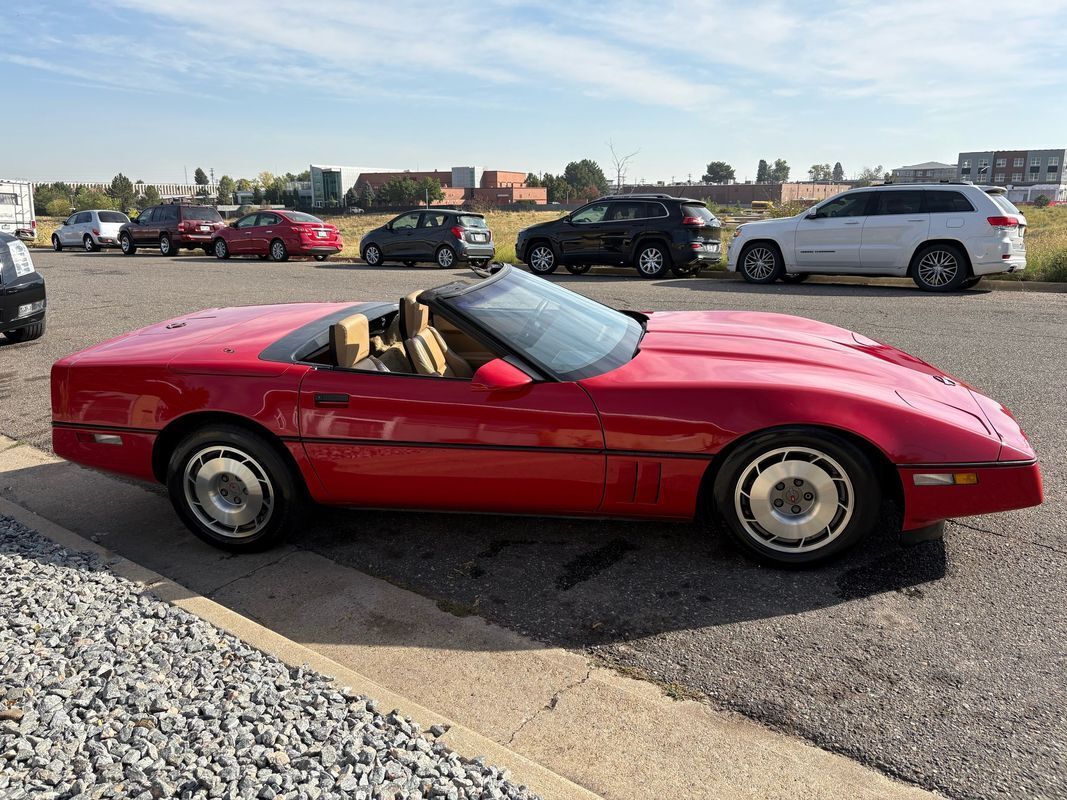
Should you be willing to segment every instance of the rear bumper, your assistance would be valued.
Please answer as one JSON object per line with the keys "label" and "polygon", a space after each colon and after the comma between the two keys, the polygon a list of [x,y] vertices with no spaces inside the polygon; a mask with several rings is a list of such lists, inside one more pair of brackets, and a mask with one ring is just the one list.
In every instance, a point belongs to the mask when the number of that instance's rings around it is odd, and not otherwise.
{"label": "rear bumper", "polygon": [[491,260],[495,255],[495,244],[490,242],[485,244],[461,242],[456,244],[457,256],[461,259],[484,259]]}
{"label": "rear bumper", "polygon": [[[902,528],[906,531],[924,528],[946,519],[1018,509],[1038,505],[1043,501],[1042,475],[1036,461],[977,464],[898,466],[904,497],[904,518]],[[916,485],[916,475],[941,475],[972,472],[978,480],[975,484]]]}
{"label": "rear bumper", "polygon": [[174,234],[173,240],[181,247],[190,247],[188,248],[210,246],[215,236],[215,231],[204,233],[189,233],[187,232]]}
{"label": "rear bumper", "polygon": [[300,246],[291,253],[293,255],[333,255],[341,252],[342,247],[335,245],[310,245],[306,246]]}
{"label": "rear bumper", "polygon": [[8,284],[0,284],[0,333],[21,328],[44,319],[46,312],[45,308],[31,314],[19,316],[19,307],[39,302],[46,303],[45,280],[39,273],[34,272]]}

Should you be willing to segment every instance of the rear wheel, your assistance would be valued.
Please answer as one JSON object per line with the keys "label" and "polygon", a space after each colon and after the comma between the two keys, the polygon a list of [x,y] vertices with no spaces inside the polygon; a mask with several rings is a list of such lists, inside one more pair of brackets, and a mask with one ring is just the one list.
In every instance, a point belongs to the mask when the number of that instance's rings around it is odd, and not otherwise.
{"label": "rear wheel", "polygon": [[934,244],[921,249],[914,256],[911,271],[911,276],[918,287],[924,291],[939,292],[955,291],[970,277],[968,266],[961,251],[956,246],[945,244]]}
{"label": "rear wheel", "polygon": [[130,235],[124,232],[120,235],[119,242],[121,252],[125,255],[131,255],[135,254],[137,249]]}
{"label": "rear wheel", "polygon": [[372,243],[366,246],[364,250],[363,257],[364,260],[368,265],[375,266],[382,264],[383,260],[383,255],[379,246]]}
{"label": "rear wheel", "polygon": [[180,518],[193,533],[210,544],[232,551],[251,551],[265,549],[281,540],[298,517],[302,496],[291,469],[271,444],[262,437],[236,426],[218,425],[198,431],[185,438],[172,453],[168,464],[167,485],[171,501]]}
{"label": "rear wheel", "polygon": [[435,258],[438,267],[445,269],[451,268],[455,265],[456,257],[455,251],[448,245],[443,245],[436,251]]}
{"label": "rear wheel", "polygon": [[762,243],[754,243],[746,247],[739,257],[739,270],[746,281],[756,284],[770,284],[785,274],[783,260],[775,247]]}
{"label": "rear wheel", "polygon": [[269,256],[272,261],[281,262],[287,261],[289,257],[285,243],[279,239],[275,239],[271,241],[269,248]]}
{"label": "rear wheel", "polygon": [[213,251],[217,259],[227,259],[231,256],[226,242],[223,238],[215,239]]}
{"label": "rear wheel", "polygon": [[21,328],[9,331],[4,334],[11,342],[18,343],[29,341],[41,338],[45,331],[45,323],[43,320]]}
{"label": "rear wheel", "polygon": [[792,284],[798,284],[804,282],[809,277],[809,273],[787,273],[782,275],[780,279],[783,283]]}
{"label": "rear wheel", "polygon": [[52,247],[54,251],[59,252],[63,250],[63,246],[59,238],[55,233],[51,237],[51,241]]}
{"label": "rear wheel", "polygon": [[754,438],[734,451],[719,468],[713,487],[716,506],[736,542],[751,555],[763,561],[783,565],[809,564],[826,559],[857,544],[876,525],[882,494],[872,463],[858,447],[832,432],[803,428],[777,430]]}
{"label": "rear wheel", "polygon": [[669,257],[663,246],[656,244],[641,246],[637,254],[636,266],[639,273],[642,277],[651,279],[659,277],[666,273],[671,266]]}
{"label": "rear wheel", "polygon": [[94,252],[100,249],[99,247],[89,234],[86,234],[83,238],[83,246],[85,251],[90,252]]}
{"label": "rear wheel", "polygon": [[162,255],[167,256],[172,256],[177,255],[177,247],[169,235],[165,233],[161,235],[159,242],[159,248]]}
{"label": "rear wheel", "polygon": [[565,264],[566,270],[572,274],[578,275],[584,274],[590,271],[592,265],[588,263]]}
{"label": "rear wheel", "polygon": [[547,243],[541,242],[531,247],[527,255],[526,262],[530,270],[535,273],[541,275],[546,275],[555,271],[558,265],[556,256],[552,248]]}

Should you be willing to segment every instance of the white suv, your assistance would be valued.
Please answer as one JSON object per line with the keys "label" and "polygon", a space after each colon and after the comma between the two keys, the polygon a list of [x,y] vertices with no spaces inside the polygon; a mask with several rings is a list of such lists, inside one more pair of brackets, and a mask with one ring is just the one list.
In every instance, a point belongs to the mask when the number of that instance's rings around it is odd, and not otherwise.
{"label": "white suv", "polygon": [[1026,219],[998,187],[983,188],[967,183],[889,185],[852,189],[828,199],[796,216],[746,223],[738,227],[728,253],[728,268],[753,283],[799,282],[811,274],[843,274],[911,277],[922,290],[949,291],[973,286],[986,274],[1022,270],[1026,267],[1024,237]]}
{"label": "white suv", "polygon": [[120,227],[130,221],[127,215],[119,211],[107,210],[84,210],[71,215],[53,234],[51,240],[53,249],[60,252],[64,246],[81,246],[84,250],[92,252],[104,247],[117,247]]}

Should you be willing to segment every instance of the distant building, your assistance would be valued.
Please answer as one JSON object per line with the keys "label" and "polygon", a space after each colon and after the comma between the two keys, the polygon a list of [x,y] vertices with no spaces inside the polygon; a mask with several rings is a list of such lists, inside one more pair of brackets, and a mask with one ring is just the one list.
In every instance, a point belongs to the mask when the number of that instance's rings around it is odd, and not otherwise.
{"label": "distant building", "polygon": [[547,189],[543,187],[530,187],[526,185],[527,172],[488,170],[473,166],[457,166],[449,170],[413,171],[366,171],[358,176],[357,186],[369,185],[376,191],[391,180],[398,178],[407,178],[417,181],[430,177],[441,185],[443,196],[437,203],[441,205],[460,205],[474,201],[480,201],[496,205],[505,205],[520,202],[527,202],[542,205],[547,203]]}
{"label": "distant building", "polygon": [[893,182],[898,183],[926,183],[957,180],[957,164],[950,164],[933,161],[904,166],[893,169],[891,175]]}
{"label": "distant building", "polygon": [[851,188],[851,184],[827,182],[741,183],[725,184],[672,184],[659,182],[655,184],[624,185],[623,192],[642,193],[648,192],[669,194],[674,196],[687,197],[725,206],[734,205],[748,205],[754,201],[766,201],[778,204],[818,202]]}
{"label": "distant building", "polygon": [[1008,188],[1008,198],[1014,202],[1031,202],[1039,196],[1044,195],[1054,202],[1067,202],[1067,182],[1064,177],[1064,163],[1067,158],[1067,149],[1045,149],[1039,150],[984,151],[960,152],[956,179],[970,181],[978,185],[1001,186]]}
{"label": "distant building", "polygon": [[346,205],[345,199],[348,191],[354,189],[361,174],[381,171],[380,168],[322,165],[310,164],[309,168],[310,172],[310,191],[311,205],[318,208],[329,207],[337,207]]}

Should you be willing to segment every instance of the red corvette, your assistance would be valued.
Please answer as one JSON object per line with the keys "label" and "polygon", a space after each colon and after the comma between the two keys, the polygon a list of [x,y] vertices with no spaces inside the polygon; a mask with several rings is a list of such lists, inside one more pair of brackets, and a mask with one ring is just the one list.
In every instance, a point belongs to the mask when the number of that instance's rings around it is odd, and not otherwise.
{"label": "red corvette", "polygon": [[337,228],[312,215],[296,211],[277,209],[249,213],[217,231],[211,243],[211,251],[220,259],[227,259],[234,255],[256,255],[261,259],[269,258],[274,261],[285,261],[291,256],[311,256],[320,261],[341,251],[343,247],[343,240]]}
{"label": "red corvette", "polygon": [[841,328],[789,315],[724,311],[643,313],[613,310],[538,277],[508,267],[480,282],[456,282],[390,302],[300,304],[212,309],[151,326],[60,359],[52,370],[53,438],[56,453],[80,464],[166,484],[178,514],[197,535],[219,546],[241,551],[268,546],[300,523],[299,505],[306,500],[357,507],[686,520],[710,511],[719,514],[743,549],[779,564],[815,562],[857,544],[874,526],[885,499],[903,510],[903,529],[916,539],[938,534],[944,519],[1040,504],[1043,490],[1035,453],[1007,409],[919,359]]}

